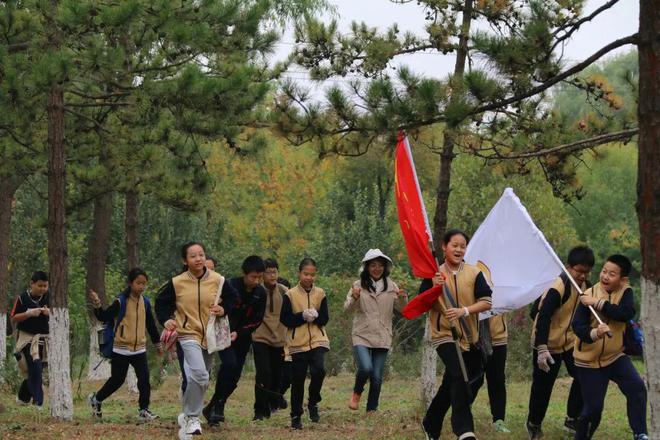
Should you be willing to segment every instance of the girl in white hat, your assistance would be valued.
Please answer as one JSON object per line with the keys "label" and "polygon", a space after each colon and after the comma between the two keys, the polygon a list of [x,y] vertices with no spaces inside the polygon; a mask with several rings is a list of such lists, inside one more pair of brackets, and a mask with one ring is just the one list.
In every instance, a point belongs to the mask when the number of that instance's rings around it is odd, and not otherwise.
{"label": "girl in white hat", "polygon": [[370,249],[363,258],[359,281],[355,281],[347,296],[344,306],[345,311],[355,312],[352,330],[352,341],[355,361],[358,367],[353,393],[348,405],[350,409],[357,410],[362,393],[368,379],[370,384],[366,411],[371,412],[377,410],[385,363],[392,341],[392,321],[394,308],[401,310],[408,300],[407,296],[389,277],[392,266],[392,260],[378,249]]}

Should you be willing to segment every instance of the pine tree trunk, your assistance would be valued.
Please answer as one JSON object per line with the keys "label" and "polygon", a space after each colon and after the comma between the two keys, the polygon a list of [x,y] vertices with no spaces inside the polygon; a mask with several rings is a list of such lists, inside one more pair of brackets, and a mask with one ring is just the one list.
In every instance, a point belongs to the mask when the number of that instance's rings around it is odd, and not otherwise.
{"label": "pine tree trunk", "polygon": [[49,323],[50,336],[49,355],[49,396],[51,415],[56,419],[71,420],[73,415],[73,405],[70,372],[69,333],[69,321],[67,292],[68,288],[68,273],[65,203],[65,156],[64,133],[64,100],[62,87],[55,83],[48,93],[48,144],[49,150],[48,173],[48,248],[50,279],[50,301],[51,307]]}
{"label": "pine tree trunk", "polygon": [[[8,323],[8,319],[6,313],[3,313],[0,317],[0,370],[3,368],[6,357],[6,344],[7,340],[6,338],[6,334]],[[4,377],[0,377],[0,382],[4,381]]]}
{"label": "pine tree trunk", "polygon": [[[451,170],[452,162],[455,156],[454,149],[454,136],[453,127],[446,126],[443,135],[443,146],[441,157],[440,168],[436,193],[436,206],[434,218],[433,232],[437,250],[441,249],[439,245],[445,232],[447,225],[448,208],[450,192]],[[453,77],[455,92],[452,96],[453,100],[460,96],[460,89],[457,85],[458,81],[462,81],[468,52],[468,44],[473,6],[472,0],[466,0],[462,15],[461,34],[459,40],[459,45]],[[430,390],[435,390],[435,382],[437,354],[427,341],[425,336],[425,341],[423,345],[421,381],[421,391],[425,406],[429,405],[433,396]],[[428,329],[428,324],[425,333]]]}
{"label": "pine tree trunk", "polygon": [[0,368],[6,359],[6,347],[7,309],[11,300],[11,296],[9,290],[9,256],[11,232],[11,221],[13,197],[19,185],[17,180],[9,178],[2,178],[0,181]]}
{"label": "pine tree trunk", "polygon": [[137,192],[133,191],[128,191],[125,195],[125,240],[128,269],[139,267],[139,237],[138,233],[139,211],[139,197]]}
{"label": "pine tree trunk", "polygon": [[422,354],[422,361],[421,380],[422,384],[421,391],[421,399],[425,407],[428,407],[434,396],[436,391],[437,354],[431,344],[430,335],[430,321],[427,316],[423,341]]}
{"label": "pine tree trunk", "polygon": [[[86,291],[91,289],[97,292],[103,306],[107,305],[105,286],[105,269],[110,243],[111,221],[113,206],[113,197],[111,192],[100,196],[94,202],[94,213],[92,230],[89,237],[86,267]],[[98,352],[98,338],[97,331],[101,325],[96,319],[91,309],[89,312],[90,334],[88,373],[88,380],[99,380],[108,378],[110,374],[110,367],[109,362],[99,363],[102,359]]]}
{"label": "pine tree trunk", "polygon": [[651,421],[649,433],[653,439],[660,439],[660,323],[657,319],[660,314],[660,180],[657,176],[657,171],[660,160],[660,86],[658,79],[660,67],[660,0],[642,0],[640,4],[639,49],[639,101],[638,105],[639,141],[637,212],[639,221],[642,268],[641,286],[642,292],[642,324],[646,338],[645,353]]}

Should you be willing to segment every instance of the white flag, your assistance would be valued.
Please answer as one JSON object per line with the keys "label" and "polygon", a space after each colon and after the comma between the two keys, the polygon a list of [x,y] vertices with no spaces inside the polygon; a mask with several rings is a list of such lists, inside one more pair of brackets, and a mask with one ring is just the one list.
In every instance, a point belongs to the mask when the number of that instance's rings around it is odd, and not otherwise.
{"label": "white flag", "polygon": [[[517,309],[530,303],[546,291],[562,270],[562,263],[511,188],[506,188],[501,197],[475,233],[468,246],[464,260],[470,264],[480,266],[485,275],[491,279],[493,289],[491,314],[498,314]],[[481,315],[482,320],[490,315]]]}

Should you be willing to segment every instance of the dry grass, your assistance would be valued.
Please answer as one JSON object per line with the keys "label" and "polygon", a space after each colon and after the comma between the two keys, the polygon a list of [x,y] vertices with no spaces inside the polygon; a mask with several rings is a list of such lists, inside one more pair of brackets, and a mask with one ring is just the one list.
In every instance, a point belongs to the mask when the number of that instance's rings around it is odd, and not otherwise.
{"label": "dry grass", "polygon": [[[354,412],[347,409],[346,404],[352,389],[352,375],[343,375],[327,378],[323,390],[324,399],[321,405],[321,424],[312,424],[305,419],[305,430],[292,432],[288,427],[288,411],[277,412],[269,420],[257,423],[251,422],[253,398],[253,376],[246,375],[227,405],[227,423],[219,428],[205,429],[201,439],[324,439],[353,439],[357,440],[392,439],[423,439],[419,426],[423,412],[418,399],[418,380],[391,379],[384,383],[381,398],[381,407],[378,414],[367,416],[363,410]],[[132,439],[176,439],[176,416],[179,411],[178,394],[178,377],[169,377],[159,389],[153,391],[151,409],[162,417],[158,421],[147,424],[137,423],[137,396],[129,395],[124,387],[103,404],[104,418],[102,422],[92,421],[84,396],[101,386],[100,382],[82,382],[75,404],[75,413],[73,422],[56,422],[50,419],[47,411],[39,412],[30,407],[18,406],[11,395],[5,390],[0,397],[0,438],[8,440],[97,439],[127,440]],[[529,385],[525,383],[510,383],[508,387],[507,423],[513,432],[507,435],[496,433],[492,430],[486,389],[482,388],[474,408],[477,432],[481,439],[526,439],[523,427],[528,401]],[[631,437],[625,413],[625,400],[614,384],[609,392],[602,424],[595,438],[616,439]],[[566,438],[562,430],[568,384],[567,379],[560,379],[557,384],[544,426],[545,439]],[[442,438],[453,439],[447,417]]]}

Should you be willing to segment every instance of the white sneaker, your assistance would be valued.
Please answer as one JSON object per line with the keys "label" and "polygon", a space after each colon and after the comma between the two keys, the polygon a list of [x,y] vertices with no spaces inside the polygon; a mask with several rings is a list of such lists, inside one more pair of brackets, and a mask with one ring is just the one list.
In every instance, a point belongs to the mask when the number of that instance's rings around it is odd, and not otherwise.
{"label": "white sneaker", "polygon": [[180,428],[178,432],[178,439],[181,440],[192,440],[192,435],[190,435],[186,433],[185,428]]}
{"label": "white sneaker", "polygon": [[186,433],[190,435],[201,435],[202,433],[201,423],[199,417],[194,416],[190,416],[185,418],[187,419]]}

